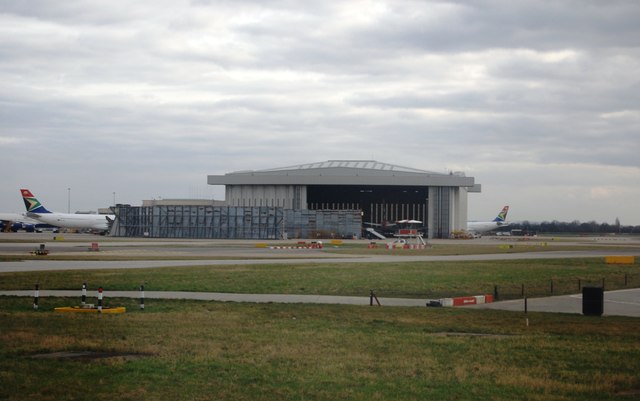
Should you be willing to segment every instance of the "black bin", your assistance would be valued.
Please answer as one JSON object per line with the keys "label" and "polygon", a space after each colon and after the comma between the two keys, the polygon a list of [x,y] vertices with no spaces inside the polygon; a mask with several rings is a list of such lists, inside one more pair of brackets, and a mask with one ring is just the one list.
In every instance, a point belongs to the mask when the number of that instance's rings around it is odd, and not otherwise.
{"label": "black bin", "polygon": [[588,316],[601,316],[603,313],[604,289],[600,287],[583,287],[582,292],[582,307],[583,315]]}

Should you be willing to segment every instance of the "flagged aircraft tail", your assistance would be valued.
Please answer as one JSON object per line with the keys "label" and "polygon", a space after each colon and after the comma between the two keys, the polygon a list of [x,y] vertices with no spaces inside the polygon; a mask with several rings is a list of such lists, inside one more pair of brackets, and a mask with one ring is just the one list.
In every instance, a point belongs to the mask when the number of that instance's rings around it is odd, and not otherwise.
{"label": "flagged aircraft tail", "polygon": [[509,206],[504,206],[500,213],[498,215],[493,221],[496,222],[505,222],[509,208]]}
{"label": "flagged aircraft tail", "polygon": [[26,209],[28,213],[52,213],[46,209],[34,196],[28,189],[20,189],[22,196]]}

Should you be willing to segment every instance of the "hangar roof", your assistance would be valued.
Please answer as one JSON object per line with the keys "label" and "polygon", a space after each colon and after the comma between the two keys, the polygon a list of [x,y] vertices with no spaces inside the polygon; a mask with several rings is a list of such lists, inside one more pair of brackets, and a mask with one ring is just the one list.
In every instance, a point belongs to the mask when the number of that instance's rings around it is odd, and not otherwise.
{"label": "hangar roof", "polygon": [[329,160],[329,161],[305,164],[286,167],[277,168],[258,171],[259,173],[268,172],[288,171],[293,170],[302,170],[335,169],[339,168],[348,169],[358,169],[376,171],[390,171],[399,172],[438,174],[422,170],[385,163],[372,160]]}
{"label": "hangar roof", "polygon": [[409,185],[424,186],[451,186],[474,187],[474,177],[465,177],[463,173],[456,173],[444,174],[369,160],[330,160],[328,161],[262,170],[230,172],[224,175],[208,175],[208,184],[213,185],[392,185],[405,186]]}

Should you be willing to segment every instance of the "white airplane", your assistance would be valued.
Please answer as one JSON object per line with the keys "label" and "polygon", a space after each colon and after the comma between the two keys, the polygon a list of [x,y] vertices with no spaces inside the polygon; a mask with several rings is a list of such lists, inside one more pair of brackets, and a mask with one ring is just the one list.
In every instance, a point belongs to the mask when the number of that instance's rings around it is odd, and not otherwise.
{"label": "white airplane", "polygon": [[501,211],[495,219],[491,221],[481,222],[467,222],[467,231],[479,234],[482,233],[494,230],[501,227],[508,226],[509,224],[506,220],[507,214],[510,206],[504,206]]}
{"label": "white airplane", "polygon": [[49,225],[43,223],[37,220],[27,217],[23,214],[13,213],[0,213],[0,231],[9,231],[16,232],[20,230],[24,230],[28,232],[32,232],[40,230],[44,226],[49,227]]}
{"label": "white airplane", "polygon": [[20,189],[27,211],[26,215],[43,223],[48,224],[62,228],[85,229],[104,231],[109,230],[109,223],[115,219],[115,215],[91,214],[77,214],[50,212],[40,203],[28,189]]}

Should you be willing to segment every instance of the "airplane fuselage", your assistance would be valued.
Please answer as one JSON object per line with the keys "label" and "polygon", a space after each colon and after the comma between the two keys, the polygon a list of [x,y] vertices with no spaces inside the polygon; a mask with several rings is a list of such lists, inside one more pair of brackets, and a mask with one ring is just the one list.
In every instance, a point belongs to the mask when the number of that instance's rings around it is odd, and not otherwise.
{"label": "airplane fuselage", "polygon": [[101,230],[105,232],[108,228],[108,219],[113,220],[115,216],[111,215],[89,214],[79,214],[57,213],[54,212],[50,213],[27,213],[28,216],[41,222],[62,228],[83,229]]}
{"label": "airplane fuselage", "polygon": [[471,232],[480,233],[491,231],[504,226],[508,226],[508,223],[490,221],[492,222],[467,222],[467,230]]}

